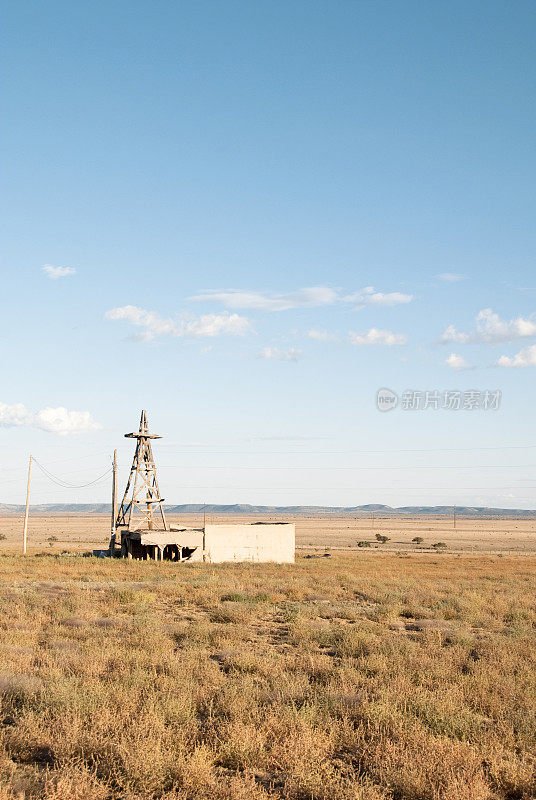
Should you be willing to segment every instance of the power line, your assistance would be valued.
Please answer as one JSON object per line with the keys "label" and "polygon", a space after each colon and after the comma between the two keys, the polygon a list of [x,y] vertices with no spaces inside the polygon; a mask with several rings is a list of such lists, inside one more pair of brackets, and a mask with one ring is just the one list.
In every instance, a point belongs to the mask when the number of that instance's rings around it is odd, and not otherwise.
{"label": "power line", "polygon": [[[302,465],[279,466],[265,465],[220,465],[188,464],[183,463],[175,465],[160,465],[160,469],[230,470],[268,470],[272,471],[295,470],[313,471],[318,470],[330,471],[375,470],[402,470],[407,471],[423,469],[429,470],[454,469],[458,470],[477,469],[522,469],[535,468],[536,464],[517,464],[439,465],[435,464],[427,465],[398,465],[334,466],[324,465],[320,466]],[[47,477],[52,481],[67,488],[83,488],[93,485],[110,474],[111,468],[99,478],[84,484],[73,484],[52,474],[49,470],[41,465],[35,458],[33,459]],[[18,482],[19,478],[4,479],[0,478],[2,484]],[[69,473],[71,475],[86,471],[84,470],[76,470]]]}
{"label": "power line", "polygon": [[462,452],[485,451],[536,449],[536,445],[477,447],[445,448],[413,448],[373,450],[292,450],[278,451],[258,450],[254,451],[250,450],[208,450],[204,448],[195,447],[187,445],[168,445],[164,443],[159,446],[168,449],[188,449],[188,453],[221,454],[266,455],[272,454],[283,455],[288,455],[301,454],[305,455],[352,454],[379,454],[402,453],[417,453],[424,452],[428,453],[445,452]]}
{"label": "power line", "polygon": [[111,474],[112,468],[110,467],[101,475],[97,478],[89,482],[80,485],[72,484],[59,477],[54,475],[36,459],[33,456],[33,460],[47,478],[52,482],[61,488],[76,489],[84,488],[95,485],[106,478]]}
{"label": "power line", "polygon": [[482,469],[495,468],[499,469],[514,468],[535,468],[536,464],[523,464],[509,465],[497,464],[491,465],[487,464],[481,465],[415,465],[379,466],[309,466],[305,465],[289,466],[252,466],[248,465],[244,466],[238,465],[203,465],[182,464],[178,465],[160,465],[160,469],[164,468],[173,469],[199,469],[204,470],[208,469],[235,470],[241,469],[250,470],[324,470],[328,471],[341,470],[402,470],[425,469],[429,470],[436,469]]}
{"label": "power line", "polygon": [[[1,470],[7,472],[10,474],[18,472],[25,473],[27,468],[23,468],[13,469],[5,467]],[[87,471],[87,468],[83,468],[78,470],[70,470],[68,475],[72,475],[85,472]],[[0,476],[1,483],[10,482],[5,480]],[[66,459],[69,461],[76,461],[80,459],[74,458],[72,459]],[[48,462],[50,463],[62,463],[63,460],[59,462],[58,461]],[[79,458],[86,458],[84,455]],[[35,457],[32,456],[33,460],[36,460]]]}
{"label": "power line", "polygon": [[491,490],[495,491],[504,490],[536,490],[536,486],[476,486],[453,487],[444,485],[439,487],[429,486],[417,487],[413,485],[410,487],[406,487],[398,485],[382,486],[297,486],[266,486],[265,484],[261,486],[256,486],[214,485],[210,486],[206,485],[181,485],[181,489],[189,490],[194,489],[210,490],[215,489],[244,490],[270,490],[309,490],[313,491],[336,490],[357,492],[382,490],[410,492],[431,490],[436,491],[462,492],[471,490]]}

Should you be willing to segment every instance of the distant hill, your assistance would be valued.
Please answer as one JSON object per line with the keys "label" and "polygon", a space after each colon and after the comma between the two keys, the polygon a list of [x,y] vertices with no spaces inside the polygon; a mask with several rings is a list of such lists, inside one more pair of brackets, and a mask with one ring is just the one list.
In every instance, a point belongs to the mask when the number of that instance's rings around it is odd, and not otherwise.
{"label": "distant hill", "polygon": [[[370,504],[352,507],[310,506],[271,506],[240,504],[223,505],[219,504],[207,504],[204,511],[208,514],[251,515],[260,514],[269,516],[282,514],[312,516],[328,516],[332,515],[362,517],[370,516],[374,513],[378,517],[453,516],[453,506],[414,506],[392,507],[380,504]],[[39,516],[70,515],[103,515],[111,513],[111,505],[106,503],[92,504],[44,504],[31,506],[30,513]],[[486,507],[458,506],[455,511],[459,517],[536,518],[536,510],[491,508]],[[181,505],[164,505],[167,514],[203,514],[204,504],[183,504]],[[24,513],[24,505],[0,504],[0,516],[20,515]]]}

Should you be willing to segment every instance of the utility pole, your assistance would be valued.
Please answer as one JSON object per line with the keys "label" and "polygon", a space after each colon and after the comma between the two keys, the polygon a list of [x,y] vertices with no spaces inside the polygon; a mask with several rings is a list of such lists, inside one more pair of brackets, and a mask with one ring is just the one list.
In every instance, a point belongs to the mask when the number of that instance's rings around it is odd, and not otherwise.
{"label": "utility pole", "polygon": [[454,504],[453,511],[453,526],[455,530],[456,528],[456,507]]}
{"label": "utility pole", "polygon": [[27,488],[26,501],[24,522],[23,537],[23,554],[26,554],[27,550],[27,537],[28,523],[29,509],[30,489],[31,473],[32,459],[32,455],[29,455],[29,461],[27,483]]}
{"label": "utility pole", "polygon": [[206,505],[204,502],[203,507],[203,529],[205,529],[206,525]]}
{"label": "utility pole", "polygon": [[112,481],[112,508],[111,529],[110,552],[110,556],[114,555],[116,540],[116,530],[117,508],[117,450],[114,448]]}

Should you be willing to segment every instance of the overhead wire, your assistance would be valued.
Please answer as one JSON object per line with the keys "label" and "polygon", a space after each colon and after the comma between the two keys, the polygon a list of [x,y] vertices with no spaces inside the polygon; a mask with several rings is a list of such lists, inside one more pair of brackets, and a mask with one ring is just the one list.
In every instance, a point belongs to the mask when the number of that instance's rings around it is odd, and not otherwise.
{"label": "overhead wire", "polygon": [[[160,468],[175,469],[186,468],[190,469],[251,470],[324,470],[328,471],[375,470],[401,470],[410,471],[414,469],[452,469],[463,470],[467,469],[512,468],[524,469],[536,466],[529,464],[431,465],[361,466],[252,466],[242,466],[190,465],[184,463],[180,465],[160,465]],[[536,445],[518,446],[473,447],[463,448],[434,448],[378,450],[315,451],[256,451],[265,456],[271,453],[299,455],[341,453],[386,453],[485,451],[535,449]],[[293,490],[355,490],[356,487],[344,486],[324,486],[320,487],[302,486],[242,486],[226,485],[200,486],[184,485],[182,489],[220,489],[243,490],[262,489],[270,491]],[[62,489],[81,489],[97,485],[107,480],[113,470],[112,465],[103,473],[92,480],[79,484],[75,484],[53,473],[36,458],[32,458],[36,465],[47,479]],[[498,486],[448,487],[449,491],[492,491],[509,489],[530,491],[536,487],[524,485],[515,486]],[[359,487],[368,491],[381,490],[403,490],[407,492],[443,490],[447,487],[420,486],[391,486]],[[226,451],[216,451],[198,450],[204,454],[215,453],[222,454]],[[77,458],[69,458],[52,462],[71,461]],[[86,470],[75,470],[69,474],[75,474]],[[238,455],[241,451],[227,451]],[[1,483],[13,482],[17,479],[8,480]],[[98,453],[82,457],[90,457]],[[245,453],[252,454],[250,450]]]}
{"label": "overhead wire", "polygon": [[194,447],[186,444],[175,445],[162,443],[159,446],[168,450],[174,449],[188,449],[188,453],[198,452],[204,454],[269,455],[273,454],[282,455],[292,455],[301,454],[306,455],[376,454],[409,453],[463,452],[509,450],[536,449],[536,445],[476,447],[444,448],[411,448],[368,450],[351,449],[347,450],[307,450],[303,449],[291,450],[219,450],[209,450],[198,446]]}
{"label": "overhead wire", "polygon": [[52,473],[34,457],[32,457],[32,461],[36,464],[45,476],[52,482],[62,488],[75,489],[80,489],[95,485],[106,478],[111,474],[112,470],[111,465],[103,474],[91,481],[81,484],[73,484],[64,480],[60,477],[56,476]]}
{"label": "overhead wire", "polygon": [[469,490],[514,490],[518,489],[529,490],[536,490],[536,486],[472,486],[468,487],[432,486],[427,486],[417,487],[413,485],[408,487],[398,485],[382,486],[290,486],[268,486],[265,484],[261,486],[211,485],[186,485],[182,484],[181,489],[228,489],[239,490],[264,489],[269,491],[274,490],[346,490],[355,491],[356,489],[369,491],[380,490],[403,491],[408,492],[417,491],[432,490],[436,491],[443,490],[463,492]]}
{"label": "overhead wire", "polygon": [[381,465],[371,466],[331,466],[327,465],[317,466],[301,465],[287,466],[213,465],[202,465],[183,464],[179,465],[159,465],[159,469],[180,469],[184,468],[193,469],[210,469],[235,470],[239,469],[252,470],[322,470],[330,471],[337,470],[387,470],[440,469],[479,469],[496,468],[500,469],[507,468],[535,468],[536,464],[520,464],[510,465],[506,464],[462,465],[458,464],[452,465],[407,465],[385,466]]}

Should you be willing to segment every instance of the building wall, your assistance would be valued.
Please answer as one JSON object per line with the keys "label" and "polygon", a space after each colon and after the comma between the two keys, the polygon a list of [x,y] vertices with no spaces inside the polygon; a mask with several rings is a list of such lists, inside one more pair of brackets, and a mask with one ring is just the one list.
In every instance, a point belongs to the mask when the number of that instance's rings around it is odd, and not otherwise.
{"label": "building wall", "polygon": [[235,561],[293,563],[295,555],[295,524],[284,524],[254,524],[206,525],[205,534],[205,560],[212,563]]}

